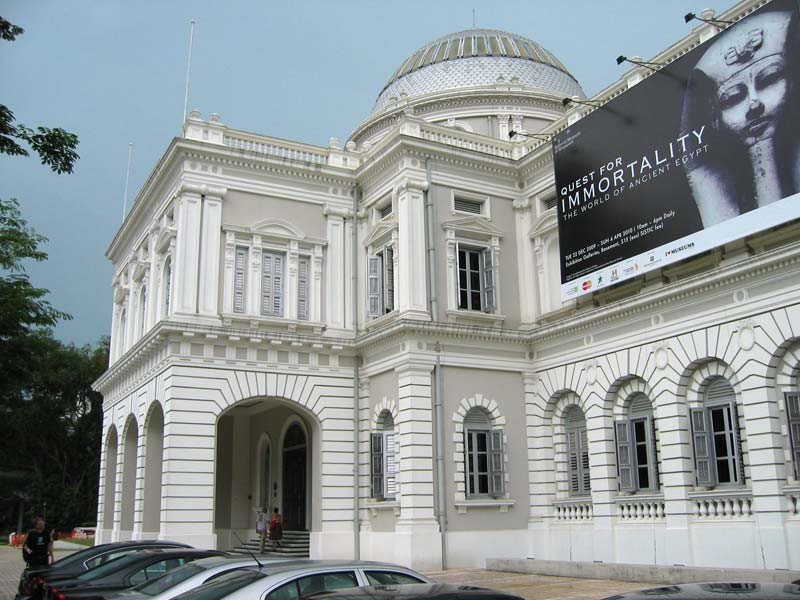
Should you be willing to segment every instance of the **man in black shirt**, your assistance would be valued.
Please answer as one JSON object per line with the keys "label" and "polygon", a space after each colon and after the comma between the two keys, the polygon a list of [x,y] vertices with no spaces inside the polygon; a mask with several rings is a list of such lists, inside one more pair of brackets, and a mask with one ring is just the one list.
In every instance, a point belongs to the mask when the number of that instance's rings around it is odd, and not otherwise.
{"label": "man in black shirt", "polygon": [[30,568],[42,567],[47,566],[54,561],[52,540],[49,532],[45,531],[45,523],[43,517],[37,517],[35,521],[35,529],[30,530],[27,535],[26,540],[23,546],[23,552]]}

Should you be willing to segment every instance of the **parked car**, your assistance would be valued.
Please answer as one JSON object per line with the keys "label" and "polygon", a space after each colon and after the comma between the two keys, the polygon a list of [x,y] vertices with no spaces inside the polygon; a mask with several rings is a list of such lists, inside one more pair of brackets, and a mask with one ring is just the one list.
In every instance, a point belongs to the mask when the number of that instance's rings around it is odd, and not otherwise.
{"label": "parked car", "polygon": [[21,576],[15,600],[26,600],[31,596],[38,596],[44,582],[54,577],[65,578],[72,578],[94,567],[128,554],[144,550],[162,548],[191,548],[186,544],[176,542],[156,540],[132,541],[101,544],[84,549],[58,560],[46,567],[24,570]]}
{"label": "parked car", "polygon": [[329,561],[303,560],[266,564],[261,567],[245,568],[222,575],[214,581],[176,597],[177,600],[252,600],[257,598],[263,600],[294,600],[317,593],[336,589],[375,585],[396,585],[412,583],[434,583],[423,575],[405,567],[386,563],[359,561]]}
{"label": "parked car", "polygon": [[676,600],[707,600],[736,598],[742,600],[749,598],[756,600],[783,600],[796,599],[800,597],[800,585],[792,584],[768,583],[717,582],[715,583],[697,583],[666,586],[625,593],[604,599],[607,600],[646,600],[659,597],[668,598]]}
{"label": "parked car", "polygon": [[324,592],[310,596],[307,600],[453,600],[523,600],[522,598],[509,592],[477,587],[449,584],[420,584],[386,585],[341,589]]}
{"label": "parked car", "polygon": [[156,578],[177,567],[200,558],[225,554],[215,550],[201,550],[190,548],[168,548],[164,549],[140,551],[100,565],[73,578],[53,578],[45,584],[45,600],[103,600],[108,594],[120,591]]}
{"label": "parked car", "polygon": [[248,567],[258,566],[267,562],[276,562],[289,560],[284,558],[272,559],[257,559],[240,555],[232,556],[226,555],[206,558],[197,560],[179,567],[155,579],[150,580],[126,590],[105,596],[107,600],[169,600],[185,592],[196,588],[208,582],[215,580],[222,575],[231,571]]}

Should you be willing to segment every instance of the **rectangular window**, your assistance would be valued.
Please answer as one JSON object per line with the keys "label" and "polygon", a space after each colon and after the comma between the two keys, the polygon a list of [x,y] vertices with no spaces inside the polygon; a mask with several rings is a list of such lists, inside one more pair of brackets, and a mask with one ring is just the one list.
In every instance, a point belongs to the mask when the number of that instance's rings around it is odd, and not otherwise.
{"label": "rectangular window", "polygon": [[796,392],[786,392],[785,396],[787,419],[789,430],[789,440],[791,448],[793,461],[794,475],[795,480],[800,479],[800,393]]}
{"label": "rectangular window", "polygon": [[569,485],[569,489],[570,495],[575,496],[588,495],[591,491],[589,462],[588,443],[587,432],[585,427],[579,427],[567,430]]}
{"label": "rectangular window", "polygon": [[471,310],[489,312],[496,310],[496,283],[497,273],[494,254],[492,248],[476,249],[458,247],[458,308],[464,310]]}
{"label": "rectangular window", "polygon": [[393,431],[382,431],[371,433],[371,497],[379,500],[392,499],[396,496],[396,471],[395,448],[395,436]]}
{"label": "rectangular window", "polygon": [[375,317],[390,313],[394,310],[394,264],[392,247],[388,246],[375,255],[368,257],[368,316]]}
{"label": "rectangular window", "polygon": [[310,263],[309,257],[300,257],[298,260],[298,298],[297,315],[299,320],[309,320],[309,285]]}
{"label": "rectangular window", "polygon": [[283,316],[284,260],[284,255],[272,252],[265,251],[262,255],[262,287],[261,294],[262,298],[261,307],[261,313],[265,315],[278,316]]}
{"label": "rectangular window", "polygon": [[465,436],[466,472],[467,496],[482,496],[501,497],[504,492],[504,463],[502,430],[490,430],[467,429]]}
{"label": "rectangular window", "polygon": [[698,486],[737,485],[743,483],[741,452],[739,446],[737,414],[735,404],[726,401],[726,403],[690,410],[695,459],[696,480]]}
{"label": "rectangular window", "polygon": [[390,202],[389,204],[379,209],[379,214],[381,219],[385,218],[393,214],[393,206]]}
{"label": "rectangular window", "polygon": [[619,486],[621,491],[654,490],[658,489],[658,476],[656,462],[655,439],[653,422],[649,416],[642,416],[615,422]]}
{"label": "rectangular window", "polygon": [[236,247],[235,251],[233,303],[233,311],[237,313],[243,313],[245,309],[247,257],[249,250],[245,247]]}

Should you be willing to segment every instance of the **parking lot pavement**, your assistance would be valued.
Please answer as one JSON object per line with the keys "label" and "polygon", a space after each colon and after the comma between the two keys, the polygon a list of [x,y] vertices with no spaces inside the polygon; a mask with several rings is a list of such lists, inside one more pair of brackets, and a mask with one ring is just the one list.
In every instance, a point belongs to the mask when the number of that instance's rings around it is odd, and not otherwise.
{"label": "parking lot pavement", "polygon": [[[621,592],[650,587],[645,583],[630,583],[626,582],[556,577],[500,572],[494,572],[477,569],[452,569],[450,570],[427,573],[432,579],[444,583],[454,583],[486,587],[509,591],[528,600],[595,600],[608,597]],[[24,567],[20,549],[6,546],[0,546],[0,600],[13,600],[20,575]],[[56,551],[56,559],[66,556],[69,551]]]}
{"label": "parking lot pavement", "polygon": [[553,599],[566,600],[595,600],[612,596],[622,592],[657,587],[651,584],[641,583],[560,577],[489,571],[477,569],[449,569],[451,570],[425,573],[437,582],[452,583],[492,588],[507,591],[529,600],[549,600]]}
{"label": "parking lot pavement", "polygon": [[[21,549],[17,547],[4,546],[0,546],[0,600],[13,600],[19,582],[19,578],[24,568],[25,564],[22,558]],[[75,549],[63,550],[56,548],[55,553],[56,560],[68,555],[76,550]]]}

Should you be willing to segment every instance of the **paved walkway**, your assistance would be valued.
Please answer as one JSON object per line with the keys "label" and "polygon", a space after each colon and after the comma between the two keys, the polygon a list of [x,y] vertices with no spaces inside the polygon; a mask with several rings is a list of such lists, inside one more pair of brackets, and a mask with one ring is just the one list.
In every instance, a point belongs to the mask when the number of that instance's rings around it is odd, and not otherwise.
{"label": "paved walkway", "polygon": [[[487,587],[508,591],[529,600],[548,600],[552,599],[571,600],[597,599],[609,597],[621,592],[645,588],[648,584],[612,581],[581,579],[486,571],[478,569],[452,569],[427,574],[433,579],[445,583],[454,583]],[[0,546],[0,600],[13,600],[24,564],[19,548]],[[65,556],[69,551],[56,550],[56,559]]]}

